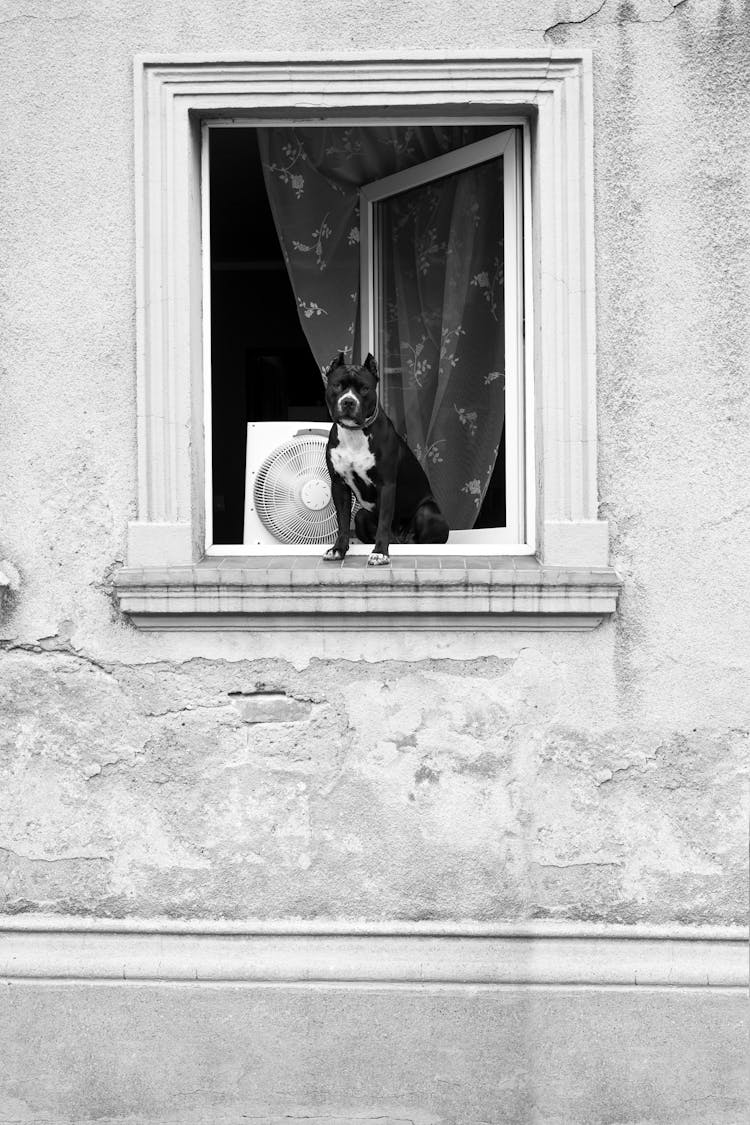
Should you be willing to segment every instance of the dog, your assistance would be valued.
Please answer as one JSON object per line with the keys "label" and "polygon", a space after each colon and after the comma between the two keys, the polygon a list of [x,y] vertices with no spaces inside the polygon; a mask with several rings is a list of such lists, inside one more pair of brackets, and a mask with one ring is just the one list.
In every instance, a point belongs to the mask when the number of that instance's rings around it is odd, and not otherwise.
{"label": "dog", "polygon": [[415,543],[445,543],[449,535],[449,527],[434,498],[426,474],[408,445],[398,434],[379,403],[379,379],[376,361],[370,353],[362,366],[347,363],[341,352],[324,374],[326,404],[333,423],[326,448],[326,457],[338,527],[337,539],[322,557],[328,561],[343,560],[349,548],[352,493],[361,505],[355,516],[355,532],[361,542],[374,545],[367,566],[388,565],[391,537]]}

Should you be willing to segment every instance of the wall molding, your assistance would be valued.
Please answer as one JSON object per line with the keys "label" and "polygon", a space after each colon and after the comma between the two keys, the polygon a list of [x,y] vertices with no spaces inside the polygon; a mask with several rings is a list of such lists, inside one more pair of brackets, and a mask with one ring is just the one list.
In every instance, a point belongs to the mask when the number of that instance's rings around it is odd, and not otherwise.
{"label": "wall molding", "polygon": [[636,926],[550,922],[484,925],[479,923],[240,922],[157,919],[90,919],[38,916],[11,916],[0,919],[0,977],[6,980],[131,983],[144,982],[182,983],[399,985],[661,987],[738,989],[748,987],[748,932],[740,927]]}
{"label": "wall molding", "polygon": [[528,293],[526,349],[534,379],[527,379],[527,413],[535,417],[533,462],[530,456],[526,475],[536,483],[537,511],[528,519],[536,528],[540,557],[550,564],[604,568],[608,561],[607,524],[598,518],[597,481],[592,62],[589,50],[528,50],[402,52],[395,58],[384,52],[311,54],[250,53],[246,55],[138,56],[134,61],[138,497],[137,518],[129,527],[128,566],[132,567],[190,566],[204,551],[204,407],[201,247],[201,121],[215,117],[243,119],[249,123],[378,118],[434,120],[465,117],[523,115],[532,127],[533,167],[529,172],[534,235],[525,250]]}

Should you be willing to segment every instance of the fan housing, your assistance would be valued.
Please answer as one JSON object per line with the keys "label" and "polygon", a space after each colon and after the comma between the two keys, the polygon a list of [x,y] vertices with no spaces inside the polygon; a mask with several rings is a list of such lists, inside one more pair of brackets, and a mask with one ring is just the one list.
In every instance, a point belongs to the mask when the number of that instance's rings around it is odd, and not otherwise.
{"label": "fan housing", "polygon": [[325,452],[330,426],[324,423],[306,425],[299,422],[248,423],[247,444],[244,545],[264,545],[276,543],[303,545],[325,544],[333,541],[337,532],[337,519],[331,495],[330,479],[325,460]]}

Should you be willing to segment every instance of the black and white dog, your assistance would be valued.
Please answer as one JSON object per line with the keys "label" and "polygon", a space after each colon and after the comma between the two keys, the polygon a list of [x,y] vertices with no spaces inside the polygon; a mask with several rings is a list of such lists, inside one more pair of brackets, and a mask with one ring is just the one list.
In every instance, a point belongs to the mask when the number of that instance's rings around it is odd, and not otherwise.
{"label": "black and white dog", "polygon": [[375,544],[367,565],[376,566],[388,564],[391,535],[400,540],[417,543],[444,543],[448,539],[449,527],[432,495],[426,474],[379,404],[377,364],[370,354],[363,365],[348,364],[342,352],[325,373],[326,403],[333,423],[325,451],[338,523],[337,540],[323,557],[331,561],[344,559],[349,547],[352,492],[362,504],[355,517],[356,536],[361,542]]}

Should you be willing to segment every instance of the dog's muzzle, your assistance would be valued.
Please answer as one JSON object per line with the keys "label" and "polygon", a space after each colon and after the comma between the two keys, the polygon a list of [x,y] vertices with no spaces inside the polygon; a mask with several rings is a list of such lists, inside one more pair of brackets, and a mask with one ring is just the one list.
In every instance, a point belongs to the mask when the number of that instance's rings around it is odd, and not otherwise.
{"label": "dog's muzzle", "polygon": [[361,417],[362,404],[358,396],[351,391],[347,391],[339,397],[336,404],[338,417],[338,420],[344,424],[348,421],[355,425],[359,425],[359,421]]}

